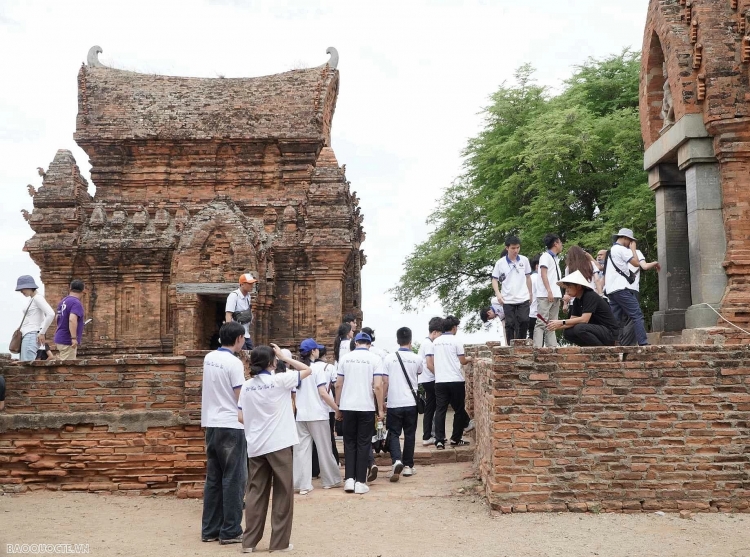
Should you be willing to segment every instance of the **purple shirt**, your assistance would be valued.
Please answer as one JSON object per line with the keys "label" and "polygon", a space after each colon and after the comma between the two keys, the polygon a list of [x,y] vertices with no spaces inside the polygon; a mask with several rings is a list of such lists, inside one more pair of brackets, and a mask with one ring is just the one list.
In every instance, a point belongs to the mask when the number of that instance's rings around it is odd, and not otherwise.
{"label": "purple shirt", "polygon": [[69,328],[69,323],[70,315],[74,314],[78,316],[77,333],[77,342],[81,345],[84,322],[84,309],[82,304],[79,299],[74,296],[68,296],[59,303],[57,310],[57,328],[54,337],[54,343],[64,345],[72,345],[72,341]]}

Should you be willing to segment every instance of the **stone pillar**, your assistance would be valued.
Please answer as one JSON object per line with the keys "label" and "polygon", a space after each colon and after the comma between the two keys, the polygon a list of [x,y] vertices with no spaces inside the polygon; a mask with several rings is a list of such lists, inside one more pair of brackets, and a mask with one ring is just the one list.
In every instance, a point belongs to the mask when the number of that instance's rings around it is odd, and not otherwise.
{"label": "stone pillar", "polygon": [[688,233],[687,200],[685,186],[685,175],[676,164],[659,164],[649,171],[649,184],[656,197],[656,208],[658,259],[662,267],[659,277],[659,310],[653,314],[652,331],[657,332],[679,331],[685,328],[685,312],[691,304],[691,275]]}
{"label": "stone pillar", "polygon": [[719,166],[714,155],[712,139],[692,139],[680,147],[678,154],[679,168],[685,171],[686,183],[688,228],[689,236],[691,290],[692,304],[685,313],[686,328],[690,329],[716,326],[717,320],[716,312],[703,304],[707,303],[719,310],[728,280],[723,265],[727,247],[722,209],[722,192]]}

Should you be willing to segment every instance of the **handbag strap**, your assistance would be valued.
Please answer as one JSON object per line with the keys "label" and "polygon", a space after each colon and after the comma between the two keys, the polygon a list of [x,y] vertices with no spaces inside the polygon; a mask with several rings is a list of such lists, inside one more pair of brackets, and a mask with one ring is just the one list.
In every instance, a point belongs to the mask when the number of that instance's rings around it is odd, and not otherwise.
{"label": "handbag strap", "polygon": [[25,311],[21,323],[18,328],[19,331],[23,325],[24,322],[29,310],[32,303],[33,303],[34,299],[32,296],[30,302]]}
{"label": "handbag strap", "polygon": [[417,395],[413,388],[412,384],[409,377],[407,373],[403,362],[397,350],[396,355],[402,370],[405,378],[408,384],[416,403],[418,404],[418,400]]}

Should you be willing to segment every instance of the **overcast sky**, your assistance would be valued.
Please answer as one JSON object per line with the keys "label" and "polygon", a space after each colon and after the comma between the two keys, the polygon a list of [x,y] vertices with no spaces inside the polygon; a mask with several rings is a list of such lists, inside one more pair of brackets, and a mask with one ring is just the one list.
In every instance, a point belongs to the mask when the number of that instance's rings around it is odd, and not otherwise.
{"label": "overcast sky", "polygon": [[[461,150],[482,126],[481,109],[502,82],[511,80],[515,69],[527,61],[537,68],[537,81],[558,89],[573,67],[591,57],[603,57],[629,47],[640,50],[649,0],[493,0],[455,1],[421,0],[380,1],[248,0],[115,2],[59,0],[48,2],[0,0],[0,156],[0,242],[0,292],[4,293],[0,316],[0,351],[4,350],[25,309],[22,296],[14,292],[17,276],[27,273],[39,278],[39,270],[22,248],[33,233],[20,214],[21,209],[33,210],[25,184],[41,185],[36,166],[48,167],[58,148],[70,149],[88,180],[88,158],[73,140],[77,102],[77,72],[92,44],[102,46],[101,63],[118,68],[169,75],[212,77],[251,77],[324,64],[327,46],[336,46],[340,55],[340,90],[332,131],[332,145],[358,196],[365,218],[367,264],[363,270],[363,305],[365,324],[374,328],[383,346],[390,346],[398,326],[411,326],[419,338],[426,332],[426,321],[442,309],[428,306],[421,314],[403,314],[385,292],[397,283],[405,257],[430,233],[425,222],[444,190],[461,171]],[[487,340],[488,333],[467,336],[467,340]]]}

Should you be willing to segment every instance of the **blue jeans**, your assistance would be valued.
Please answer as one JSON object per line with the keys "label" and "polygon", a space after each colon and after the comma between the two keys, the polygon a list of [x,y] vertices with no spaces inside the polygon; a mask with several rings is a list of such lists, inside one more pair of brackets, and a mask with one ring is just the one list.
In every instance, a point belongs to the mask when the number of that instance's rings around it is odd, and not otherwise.
{"label": "blue jeans", "polygon": [[202,530],[201,534],[203,539],[218,538],[222,540],[236,538],[242,534],[243,499],[248,477],[248,460],[246,442],[244,429],[210,427],[205,430],[207,469],[203,501]]}
{"label": "blue jeans", "polygon": [[[393,464],[400,459],[405,466],[414,467],[414,453],[418,420],[418,414],[416,405],[407,407],[388,408],[386,421],[389,437],[389,448]],[[404,438],[403,457],[399,439],[403,428]]]}
{"label": "blue jeans", "polygon": [[608,294],[609,301],[614,317],[621,324],[624,314],[633,321],[636,340],[639,345],[648,345],[648,340],[645,328],[644,317],[638,300],[634,292],[629,289],[626,289]]}
{"label": "blue jeans", "polygon": [[32,361],[36,360],[38,345],[37,335],[38,337],[38,331],[32,331],[25,334],[22,338],[21,350],[19,356],[20,361]]}

